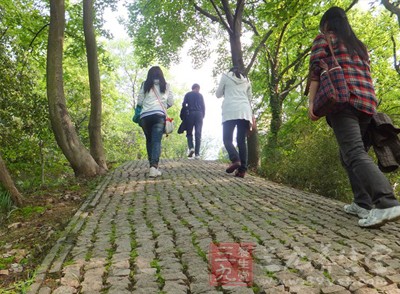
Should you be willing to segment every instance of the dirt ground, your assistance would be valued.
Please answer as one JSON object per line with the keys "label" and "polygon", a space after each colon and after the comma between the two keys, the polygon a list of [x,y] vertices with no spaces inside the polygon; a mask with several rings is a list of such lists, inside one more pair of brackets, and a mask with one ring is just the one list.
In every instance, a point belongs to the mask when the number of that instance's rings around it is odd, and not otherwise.
{"label": "dirt ground", "polygon": [[39,266],[46,254],[59,237],[60,233],[80,206],[91,190],[87,182],[75,183],[73,191],[68,186],[48,189],[44,188],[24,196],[26,201],[23,208],[14,209],[6,215],[1,215],[0,222],[0,293],[23,293],[33,276],[36,267]]}

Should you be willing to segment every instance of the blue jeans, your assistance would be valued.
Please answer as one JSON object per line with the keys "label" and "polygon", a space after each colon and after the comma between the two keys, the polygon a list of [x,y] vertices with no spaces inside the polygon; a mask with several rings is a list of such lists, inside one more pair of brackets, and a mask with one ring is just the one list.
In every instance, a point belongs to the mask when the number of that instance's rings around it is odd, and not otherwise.
{"label": "blue jeans", "polygon": [[[200,111],[190,111],[188,116],[186,118],[187,122],[185,123],[187,124],[186,135],[189,149],[195,149],[195,155],[199,155],[200,153],[200,148],[202,132],[203,120],[203,113]],[[195,130],[195,144],[193,147],[193,127]]]}
{"label": "blue jeans", "polygon": [[158,168],[158,165],[161,152],[161,140],[164,132],[165,124],[165,116],[158,115],[156,114],[143,117],[140,121],[140,125],[144,132],[146,139],[146,146],[150,167],[154,167]]}
{"label": "blue jeans", "polygon": [[[230,161],[233,162],[240,161],[241,165],[238,170],[241,172],[247,170],[247,148],[246,135],[249,128],[249,121],[242,119],[235,120],[228,120],[223,123],[223,142],[226,149],[228,153]],[[237,135],[236,140],[239,151],[239,153],[233,144],[233,133],[236,126],[237,128]]]}
{"label": "blue jeans", "polygon": [[371,116],[359,111],[350,106],[337,113],[329,114],[327,118],[334,131],[339,147],[341,160],[343,165],[347,172],[354,196],[354,202],[364,208],[369,209],[374,206],[377,208],[382,209],[400,205],[396,199],[391,185],[389,181],[374,162],[365,149],[362,137],[366,132],[371,119]]}

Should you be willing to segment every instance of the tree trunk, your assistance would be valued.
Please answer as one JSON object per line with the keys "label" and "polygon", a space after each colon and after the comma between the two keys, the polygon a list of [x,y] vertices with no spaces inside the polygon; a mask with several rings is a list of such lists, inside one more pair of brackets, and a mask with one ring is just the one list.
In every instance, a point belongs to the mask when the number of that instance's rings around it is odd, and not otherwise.
{"label": "tree trunk", "polygon": [[13,202],[16,206],[21,207],[23,204],[24,200],[22,196],[18,190],[17,189],[10,175],[2,158],[0,154],[0,182],[4,187],[10,194]]}
{"label": "tree trunk", "polygon": [[52,127],[56,140],[74,171],[76,176],[81,177],[92,177],[105,172],[96,162],[81,142],[77,134],[68,112],[64,95],[63,78],[63,67],[62,63],[63,55],[63,47],[65,20],[65,11],[64,0],[50,0],[50,21],[48,42],[47,63],[47,92],[49,107],[49,114]]}
{"label": "tree trunk", "polygon": [[107,170],[106,162],[101,133],[102,98],[101,94],[100,77],[98,63],[97,49],[94,26],[93,27],[94,15],[93,0],[83,0],[83,19],[86,49],[87,53],[87,57],[91,100],[91,110],[89,126],[90,152],[96,162],[102,169]]}
{"label": "tree trunk", "polygon": [[[236,24],[231,28],[233,31],[230,35],[230,39],[231,55],[233,66],[239,67],[242,71],[246,73],[243,58],[243,54],[240,36],[241,36],[241,25]],[[258,131],[256,125],[254,130],[248,138],[247,142],[248,146],[248,164],[249,168],[253,170],[257,170],[259,166],[260,156],[259,148]],[[241,19],[237,18],[237,22],[240,20],[241,23]]]}
{"label": "tree trunk", "polygon": [[[228,0],[221,0],[218,6],[215,2],[210,0],[210,4],[213,6],[217,16],[200,7],[192,1],[195,9],[206,17],[213,21],[219,22],[229,34],[231,53],[231,57],[233,66],[237,66],[247,74],[246,70],[249,72],[251,63],[247,69],[245,68],[243,58],[243,49],[241,43],[242,26],[243,20],[243,15],[245,4],[245,0],[237,0],[233,14],[231,10],[233,6]],[[257,169],[259,165],[259,159],[260,157],[259,152],[258,133],[257,128],[248,139],[248,165],[253,169]]]}
{"label": "tree trunk", "polygon": [[273,149],[277,147],[278,139],[278,134],[282,124],[282,101],[277,93],[275,93],[270,95],[270,104],[272,115],[271,113],[270,134],[268,142],[268,145]]}
{"label": "tree trunk", "polygon": [[245,67],[244,65],[242,49],[240,37],[240,32],[237,32],[230,35],[230,40],[231,54],[232,62],[233,66],[238,66],[243,72],[245,71]]}

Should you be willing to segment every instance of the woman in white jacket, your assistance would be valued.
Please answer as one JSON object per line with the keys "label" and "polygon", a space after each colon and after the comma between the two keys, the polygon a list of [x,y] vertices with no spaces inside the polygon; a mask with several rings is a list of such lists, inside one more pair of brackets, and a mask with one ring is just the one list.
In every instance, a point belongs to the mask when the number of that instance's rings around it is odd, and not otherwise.
{"label": "woman in white jacket", "polygon": [[[250,103],[251,95],[251,86],[247,77],[240,71],[238,67],[233,67],[227,74],[223,74],[216,92],[216,96],[220,99],[224,95],[224,100],[222,104],[223,141],[231,162],[230,166],[226,170],[227,173],[232,173],[236,170],[235,176],[243,178],[247,169],[247,149],[246,134],[251,127],[252,117],[252,112]],[[233,144],[233,135],[235,127],[237,130],[237,135],[236,139],[239,152],[238,152]]]}
{"label": "woman in white jacket", "polygon": [[139,92],[137,104],[142,106],[142,110],[139,123],[145,133],[146,139],[146,145],[149,163],[150,164],[149,177],[156,177],[162,175],[158,168],[160,153],[161,155],[161,140],[164,132],[166,116],[166,109],[173,105],[173,94],[168,83],[166,83],[161,67],[155,66],[149,69],[146,81],[143,83]]}

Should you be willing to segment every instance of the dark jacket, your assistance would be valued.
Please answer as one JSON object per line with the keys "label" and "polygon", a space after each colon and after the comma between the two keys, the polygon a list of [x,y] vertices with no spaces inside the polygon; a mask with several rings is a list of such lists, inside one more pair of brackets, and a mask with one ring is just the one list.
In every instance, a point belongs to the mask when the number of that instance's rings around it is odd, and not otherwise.
{"label": "dark jacket", "polygon": [[373,148],[378,160],[378,166],[382,172],[390,172],[394,171],[399,167],[400,163],[400,140],[398,136],[400,129],[394,126],[391,119],[387,114],[383,113],[378,113],[373,115],[368,131],[368,139],[369,143]]}
{"label": "dark jacket", "polygon": [[182,108],[180,113],[180,117],[182,121],[182,122],[179,127],[177,132],[180,134],[187,130],[187,119],[190,113],[191,112],[196,111],[200,111],[202,114],[203,119],[205,115],[205,107],[204,100],[202,94],[199,93],[194,91],[190,91],[192,92],[189,92],[185,95],[184,100],[182,104]]}
{"label": "dark jacket", "polygon": [[198,111],[202,112],[202,115],[204,119],[205,113],[205,105],[204,100],[202,94],[199,93],[194,91],[190,91],[192,92],[189,92],[185,95],[184,100],[182,104],[182,108],[186,107],[189,112],[194,111]]}

